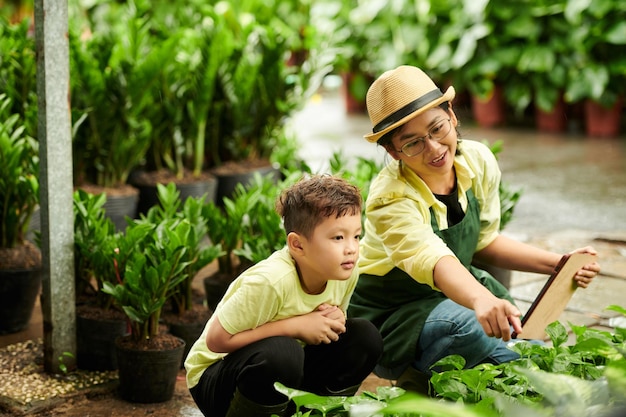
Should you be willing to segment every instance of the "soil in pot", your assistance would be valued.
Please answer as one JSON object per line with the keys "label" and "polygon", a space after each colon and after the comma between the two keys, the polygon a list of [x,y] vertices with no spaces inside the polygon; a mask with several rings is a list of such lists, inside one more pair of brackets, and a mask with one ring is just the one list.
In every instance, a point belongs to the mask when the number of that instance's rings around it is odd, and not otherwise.
{"label": "soil in pot", "polygon": [[120,397],[130,402],[145,403],[158,403],[170,400],[173,396],[177,377],[185,346],[185,342],[181,339],[169,334],[161,334],[150,339],[137,342],[130,336],[124,336],[117,339],[116,343],[119,373],[119,383],[118,392]]}

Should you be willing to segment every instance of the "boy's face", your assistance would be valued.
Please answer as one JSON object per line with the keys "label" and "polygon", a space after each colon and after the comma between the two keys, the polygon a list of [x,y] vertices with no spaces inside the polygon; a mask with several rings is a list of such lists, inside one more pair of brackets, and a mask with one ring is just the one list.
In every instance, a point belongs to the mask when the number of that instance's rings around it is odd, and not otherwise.
{"label": "boy's face", "polygon": [[347,215],[337,218],[333,216],[327,218],[315,228],[311,237],[303,240],[304,257],[299,260],[301,273],[309,275],[310,280],[345,280],[349,278],[357,264],[359,253],[359,244],[361,232],[361,213],[354,215]]}

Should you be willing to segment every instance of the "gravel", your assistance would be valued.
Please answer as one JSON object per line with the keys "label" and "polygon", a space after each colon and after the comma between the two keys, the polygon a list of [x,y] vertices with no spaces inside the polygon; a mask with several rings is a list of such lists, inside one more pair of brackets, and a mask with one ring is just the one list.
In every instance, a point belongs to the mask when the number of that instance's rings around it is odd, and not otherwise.
{"label": "gravel", "polygon": [[111,390],[117,385],[117,371],[94,371],[76,370],[66,374],[54,375],[45,372],[43,368],[43,339],[38,339],[17,343],[0,349],[0,408],[16,414],[33,411],[53,406],[54,404],[83,393],[87,390]]}

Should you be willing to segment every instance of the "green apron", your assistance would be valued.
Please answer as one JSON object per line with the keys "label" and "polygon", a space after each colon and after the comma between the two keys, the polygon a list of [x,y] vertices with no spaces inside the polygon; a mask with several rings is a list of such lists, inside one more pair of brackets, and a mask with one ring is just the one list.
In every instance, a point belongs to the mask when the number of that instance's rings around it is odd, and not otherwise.
{"label": "green apron", "polygon": [[[348,316],[368,318],[379,329],[384,341],[384,352],[378,365],[390,369],[403,369],[418,358],[417,342],[427,317],[436,306],[447,298],[444,294],[416,281],[407,273],[396,267],[384,276],[361,274],[350,303]],[[471,189],[467,191],[468,207],[464,218],[458,223],[444,230],[439,229],[431,207],[431,225],[435,233],[442,239],[471,274],[497,297],[506,299],[513,303],[507,289],[487,272],[470,265],[477,246],[480,229],[480,209],[479,204]]]}

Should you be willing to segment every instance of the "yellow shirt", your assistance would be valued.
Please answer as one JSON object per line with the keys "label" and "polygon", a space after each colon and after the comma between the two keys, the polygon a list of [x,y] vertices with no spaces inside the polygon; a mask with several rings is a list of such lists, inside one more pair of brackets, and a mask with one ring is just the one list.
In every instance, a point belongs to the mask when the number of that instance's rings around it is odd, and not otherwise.
{"label": "yellow shirt", "polygon": [[295,263],[287,247],[285,247],[242,273],[230,286],[205,327],[201,336],[192,346],[185,362],[187,384],[190,389],[198,383],[204,370],[228,354],[211,352],[205,342],[208,329],[217,316],[225,330],[232,335],[271,322],[312,312],[325,303],[338,306],[345,312],[358,278],[358,268],[354,269],[349,279],[344,281],[330,280],[321,294],[312,295],[304,292],[300,284]]}
{"label": "yellow shirt", "polygon": [[[361,243],[359,263],[360,273],[383,276],[396,267],[406,272],[418,282],[429,285],[434,289],[433,273],[436,263],[445,256],[455,255],[433,231],[431,225],[431,206],[441,231],[448,227],[446,206],[436,198],[424,182],[411,170],[397,161],[393,161],[381,171],[371,184],[366,205],[365,233]],[[468,203],[466,193],[470,186],[479,203],[481,228],[476,252],[489,245],[499,234],[500,214],[499,183],[502,176],[494,155],[486,145],[476,141],[464,140],[459,145],[460,155],[455,156],[454,164],[457,180],[458,196],[462,209],[466,211]]]}

